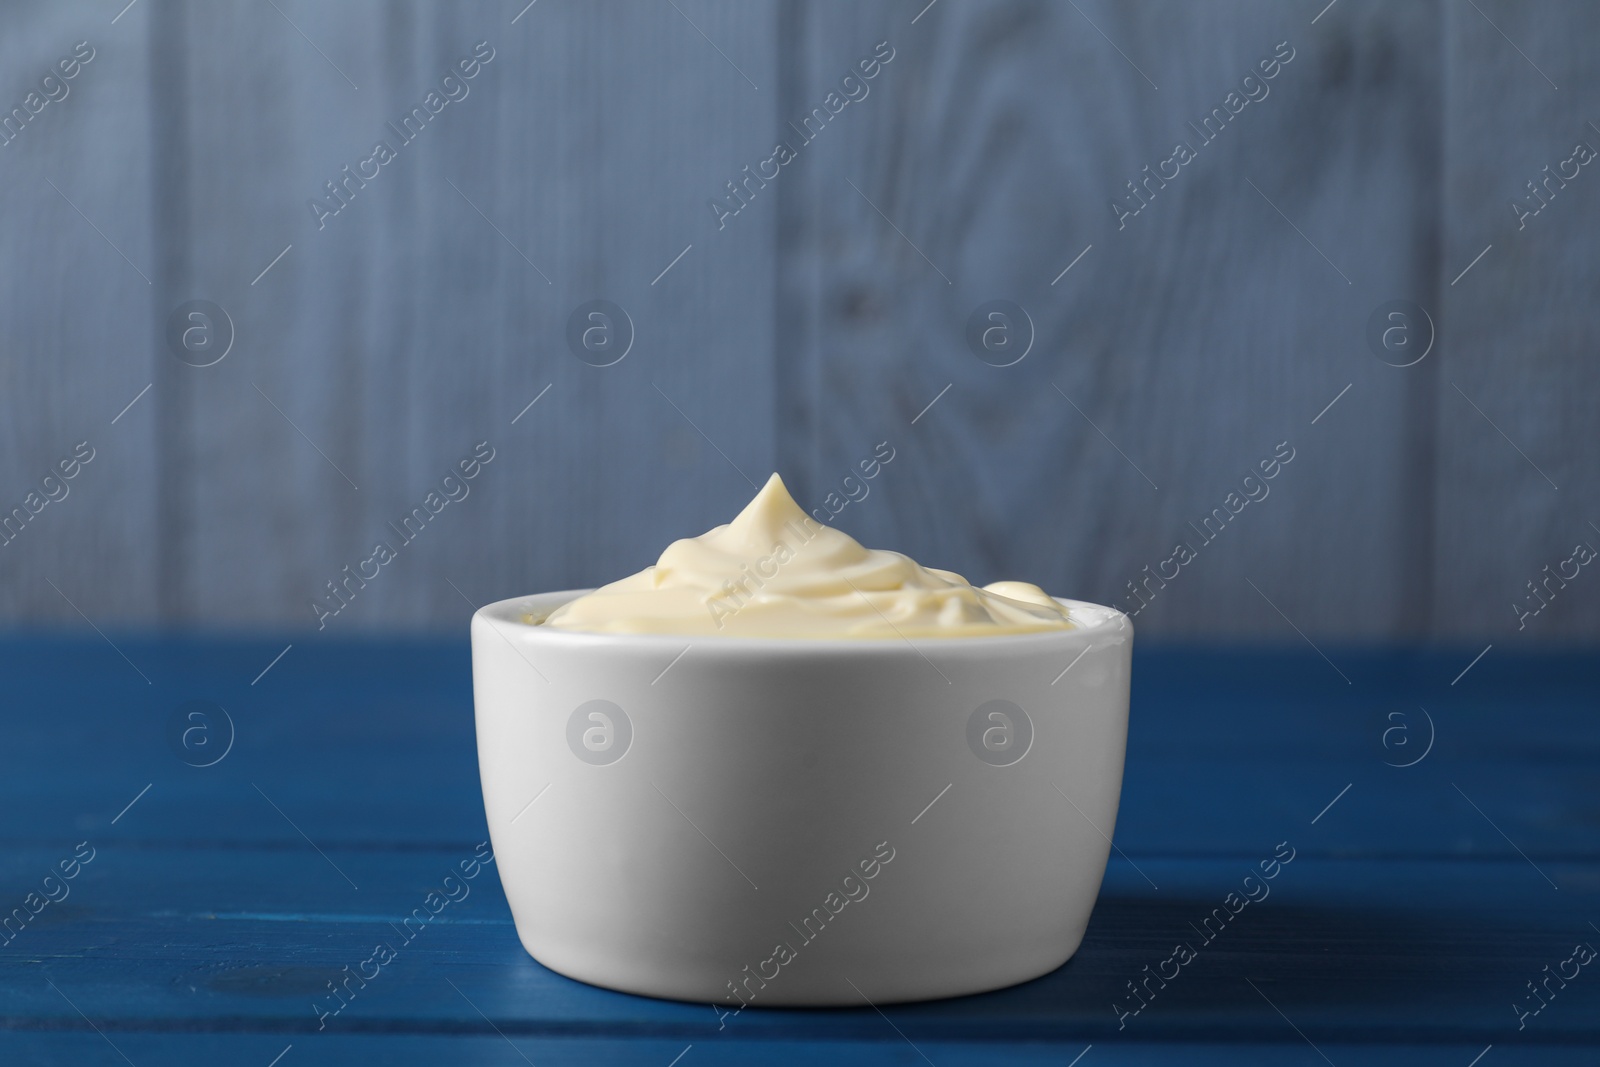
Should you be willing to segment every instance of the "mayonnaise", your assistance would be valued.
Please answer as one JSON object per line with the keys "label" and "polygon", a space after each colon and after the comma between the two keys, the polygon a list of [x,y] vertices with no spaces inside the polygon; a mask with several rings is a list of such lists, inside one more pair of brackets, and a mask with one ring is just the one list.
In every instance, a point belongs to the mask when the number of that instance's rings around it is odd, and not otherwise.
{"label": "mayonnaise", "polygon": [[841,531],[819,524],[799,507],[775,474],[731,523],[669,545],[654,566],[571,601],[538,622],[558,629],[603,633],[713,635],[783,638],[893,638],[1001,635],[1073,628],[1066,610],[1036,585],[1007,581],[976,589],[957,573],[925,568],[898,552],[868,549]]}

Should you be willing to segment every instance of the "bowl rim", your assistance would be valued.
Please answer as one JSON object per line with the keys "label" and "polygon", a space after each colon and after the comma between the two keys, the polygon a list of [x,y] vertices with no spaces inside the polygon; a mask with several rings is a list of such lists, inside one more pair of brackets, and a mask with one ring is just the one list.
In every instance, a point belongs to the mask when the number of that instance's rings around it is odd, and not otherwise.
{"label": "bowl rim", "polygon": [[534,645],[570,649],[630,646],[643,650],[680,649],[686,644],[732,654],[774,654],[880,655],[909,649],[920,655],[927,651],[980,658],[1012,645],[1041,651],[1104,644],[1107,637],[1133,638],[1133,624],[1126,614],[1109,606],[1061,597],[1051,597],[1061,605],[1075,612],[1073,629],[990,635],[896,635],[846,638],[780,637],[678,633],[610,633],[549,628],[523,619],[532,609],[548,612],[593,590],[575,589],[524,595],[487,603],[473,612],[473,623],[481,619],[503,637],[515,636]]}

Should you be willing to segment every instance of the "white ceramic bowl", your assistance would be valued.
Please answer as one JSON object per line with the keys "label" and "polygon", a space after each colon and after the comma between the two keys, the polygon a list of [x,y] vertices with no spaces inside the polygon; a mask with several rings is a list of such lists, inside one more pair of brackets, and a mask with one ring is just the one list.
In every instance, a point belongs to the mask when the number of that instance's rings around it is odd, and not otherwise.
{"label": "white ceramic bowl", "polygon": [[531,625],[582,590],[504,600],[478,610],[471,624],[479,767],[496,862],[523,946],[544,965],[576,979],[628,992],[729,1005],[857,1005],[971,994],[1024,981],[1054,970],[1077,950],[1101,883],[1118,808],[1126,736],[1132,627],[1114,609],[1063,599],[1079,629],[1015,636],[835,641],[574,633]]}

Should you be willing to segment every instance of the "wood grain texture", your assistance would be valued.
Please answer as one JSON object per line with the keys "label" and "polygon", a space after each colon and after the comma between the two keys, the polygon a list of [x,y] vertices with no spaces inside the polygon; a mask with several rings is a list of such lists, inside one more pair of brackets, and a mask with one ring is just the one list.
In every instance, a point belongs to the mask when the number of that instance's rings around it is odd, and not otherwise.
{"label": "wood grain texture", "polygon": [[[296,648],[255,687],[247,680],[277,649],[270,642],[139,640],[125,648],[157,682],[152,693],[96,667],[106,652],[96,641],[0,641],[0,668],[17,700],[52,712],[15,721],[0,758],[0,908],[15,908],[80,840],[96,850],[61,897],[0,940],[0,1053],[7,1062],[118,1062],[96,1028],[137,1063],[257,1062],[264,1065],[291,1043],[294,1062],[380,1062],[402,1036],[446,1063],[526,1055],[536,1062],[668,1062],[692,1043],[694,1063],[811,1062],[920,1062],[905,1038],[938,1063],[1068,1063],[1089,1043],[1104,1063],[1322,1063],[1300,1034],[1337,1062],[1468,1064],[1489,1043],[1507,1063],[1587,1063],[1599,1034],[1600,985],[1575,979],[1521,1031],[1509,1005],[1589,933],[1600,890],[1600,848],[1590,773],[1600,741],[1593,712],[1597,667],[1591,656],[1510,654],[1483,663],[1452,689],[1452,657],[1402,648],[1338,654],[1358,687],[1327,686],[1317,654],[1143,648],[1136,657],[1126,788],[1107,875],[1082,948],[1066,966],[1036,981],[992,994],[875,1010],[750,1011],[720,1024],[708,1006],[631,997],[568,980],[538,965],[519,945],[493,865],[403,944],[396,928],[486,836],[474,762],[465,649],[459,642],[337,640]],[[1113,1009],[1145,967],[1165,958],[1279,840],[1296,851],[1263,899],[1250,906],[1123,1027]],[[228,705],[238,731],[232,751],[212,767],[185,766],[164,740],[172,704],[199,692]],[[380,940],[398,949],[396,958],[321,1029],[312,1002],[345,967],[367,959]],[[1383,733],[1396,725],[1387,710],[1432,706],[1439,742],[1419,763]],[[879,881],[885,908],[907,888]],[[1522,725],[1511,737],[1503,725],[1514,709]]]}
{"label": "wood grain texture", "polygon": [[[851,532],[984,581],[1025,575],[1068,594],[1112,603],[1185,540],[1200,552],[1135,620],[1142,632],[1296,636],[1266,597],[1309,633],[1392,633],[1423,628],[1428,586],[1410,562],[1427,551],[1426,469],[1409,423],[1417,397],[1368,354],[1361,336],[1369,309],[1391,295],[1430,291],[1434,274],[1439,70],[1436,45],[1437,7],[1350,5],[1338,27],[1281,5],[1071,5],[940,4],[911,26],[908,8],[803,5],[808,57],[793,106],[804,106],[869,41],[892,39],[900,53],[872,97],[841,117],[840,139],[813,154],[794,189],[794,229],[804,251],[786,260],[787,297],[805,308],[798,361],[816,364],[792,375],[795,450],[815,494],[849,470],[868,439],[902,442],[905,459],[881,477],[880,497],[849,508],[839,520]],[[1001,369],[977,360],[962,337],[969,313],[987,298],[1008,298],[1029,310],[1038,338],[1024,361]],[[1295,462],[1209,546],[1192,529],[1285,440]],[[1210,145],[1190,130],[1284,40],[1295,56]],[[1120,230],[1108,202],[1184,138],[1200,152]],[[1315,426],[1312,419],[1349,384],[1352,392]],[[912,427],[911,420],[948,384],[951,391]]]}
{"label": "wood grain texture", "polygon": [[[737,1039],[691,1042],[650,1038],[588,1040],[564,1038],[520,1038],[513,1043],[501,1036],[323,1035],[316,1043],[255,1034],[119,1034],[118,1043],[137,1064],[143,1058],[175,1065],[253,1062],[267,1063],[291,1043],[296,1063],[336,1067],[355,1062],[379,1062],[396,1067],[431,1067],[442,1062],[467,1063],[484,1067],[522,1067],[549,1062],[586,1067],[597,1065],[666,1064],[688,1051],[680,1063],[734,1067],[756,1062],[773,1067],[805,1067],[822,1062],[849,1067],[923,1063],[920,1053],[941,1067],[987,1067],[996,1063],[1026,1067],[1062,1067],[1086,1049],[1084,1041],[988,1043],[918,1040],[915,1050],[880,1021],[884,1036],[862,1041],[788,1041],[781,1044]],[[1157,1041],[1096,1045],[1097,1061],[1115,1067],[1137,1067],[1178,1062],[1195,1067],[1231,1067],[1252,1062],[1316,1066],[1325,1062],[1306,1045],[1281,1042],[1174,1047]],[[1321,1043],[1333,1061],[1349,1060],[1377,1067],[1459,1067],[1484,1049],[1463,1044],[1420,1048],[1414,1045]],[[115,1056],[93,1032],[82,1034],[14,1033],[0,1036],[0,1047],[26,1067],[49,1067],[100,1051]],[[1587,1065],[1589,1051],[1579,1045],[1520,1048],[1518,1062],[1533,1067]]]}
{"label": "wood grain texture", "polygon": [[[98,623],[315,628],[314,601],[387,541],[400,549],[328,628],[460,627],[471,602],[611,580],[651,562],[667,542],[725,521],[767,471],[781,469],[807,507],[821,505],[883,440],[897,457],[836,520],[849,533],[981,580],[1026,577],[1063,594],[1132,606],[1130,581],[1156,593],[1136,619],[1143,635],[1593,639],[1600,607],[1580,576],[1521,631],[1512,603],[1585,537],[1600,548],[1589,424],[1597,384],[1582,355],[1594,323],[1588,168],[1520,231],[1508,201],[1592,129],[1591,5],[1304,3],[914,2],[445,3],[235,4],[142,0],[124,12],[13,4],[0,39],[7,109],[78,39],[90,39],[98,56],[0,157],[8,198],[0,231],[0,504],[10,508],[78,440],[95,442],[98,459],[16,544],[0,550],[0,620],[83,625],[51,580]],[[1436,349],[1417,367],[1387,367],[1368,350],[1368,317],[1395,298],[1420,302],[1435,317]],[[224,306],[236,331],[228,358],[201,369],[175,359],[163,335],[174,308],[196,298]],[[1003,369],[980,362],[963,336],[972,311],[993,298],[1021,303],[1035,328],[1028,358]],[[621,364],[591,367],[568,351],[568,316],[595,298],[626,308],[636,340]],[[410,544],[392,531],[481,440],[497,459]],[[496,56],[408,145],[389,132],[481,40]],[[1285,440],[1296,459],[1210,543],[1193,529]],[[1192,129],[1286,40],[1295,56],[1210,144]],[[809,142],[795,129],[882,40],[896,57]],[[1109,203],[1182,138],[1199,154],[1121,226]],[[320,225],[307,204],[385,137],[398,154]],[[731,217],[708,208],[782,139],[799,152]],[[1170,581],[1151,577],[1182,541],[1198,552]],[[148,383],[153,388],[112,428],[109,420]]]}
{"label": "wood grain texture", "polygon": [[[770,393],[771,364],[746,355],[771,346],[770,229],[748,226],[738,239],[687,257],[654,287],[650,282],[705,228],[701,201],[741,152],[746,129],[766,127],[771,108],[671,6],[640,16],[621,5],[547,6],[491,13],[480,5],[281,5],[283,10],[164,6],[150,15],[187,40],[168,100],[183,131],[183,276],[234,312],[240,339],[229,361],[185,376],[185,408],[170,448],[186,467],[173,507],[186,539],[170,616],[305,625],[318,621],[309,604],[386,541],[399,553],[328,625],[352,627],[426,621],[462,625],[470,606],[514,590],[598,582],[647,562],[664,530],[696,532],[736,506],[749,487],[689,421],[755,473],[770,465],[772,425],[756,398]],[[625,361],[602,369],[578,361],[564,341],[569,313],[590,298],[613,299],[630,313],[638,336]],[[756,7],[721,14],[691,7],[700,26],[757,72],[772,67],[771,17]],[[409,144],[390,129],[481,41],[494,56]],[[394,530],[484,440],[496,458],[409,545]],[[397,153],[331,217],[317,218],[307,201],[359,163],[381,138]],[[722,323],[697,314],[713,290],[729,310]],[[237,218],[250,217],[252,242],[241,245]],[[290,244],[294,247],[258,283],[250,281]],[[639,107],[640,85],[654,86],[653,106]],[[633,518],[644,499],[657,521]]]}
{"label": "wood grain texture", "polygon": [[[49,713],[13,716],[0,781],[0,839],[35,845],[107,835],[169,845],[232,842],[293,851],[305,849],[295,825],[321,844],[354,850],[470,849],[484,834],[466,644],[332,639],[324,641],[273,641],[130,639],[118,643],[154,685],[149,686],[102,641],[38,640],[0,644],[0,673],[12,679],[15,706]],[[1429,653],[1328,648],[1352,687],[1311,649],[1268,655],[1251,650],[1156,648],[1136,653],[1125,792],[1114,837],[1133,857],[1243,855],[1310,821],[1350,783],[1350,791],[1299,847],[1312,856],[1408,857],[1421,860],[1600,860],[1600,838],[1580,830],[1600,820],[1590,779],[1600,751],[1592,734],[1596,665],[1581,655],[1490,655],[1452,686],[1476,650],[1464,647]],[[196,768],[179,759],[168,733],[175,708],[204,700],[226,709],[236,744],[214,767]],[[340,881],[308,850],[298,870]],[[1507,709],[1521,706],[1515,730],[1506,727]],[[1523,868],[1531,886],[1543,885],[1534,870]]]}
{"label": "wood grain texture", "polygon": [[[539,965],[520,947],[492,864],[467,886],[471,891],[407,940],[395,930],[460,857],[448,852],[370,856],[361,892],[294,880],[282,855],[239,849],[226,863],[208,862],[193,850],[134,850],[107,846],[81,872],[57,916],[48,908],[8,946],[0,965],[6,1029],[82,1029],[82,1018],[41,978],[46,975],[89,1016],[118,1030],[160,1029],[278,1032],[295,1041],[366,1032],[493,1034],[490,1024],[515,1037],[604,1037],[621,1032],[686,1042],[880,1039],[884,1020],[870,1010],[751,1010],[719,1026],[711,1007],[624,995],[568,979]],[[1191,928],[1237,884],[1250,860],[1140,861],[1162,889],[1154,892],[1126,862],[1113,861],[1083,945],[1073,960],[1044,978],[995,993],[886,1008],[913,1041],[1117,1041],[1122,1038],[1211,1044],[1252,1036],[1283,1041],[1283,1020],[1243,979],[1250,977],[1316,1042],[1346,1037],[1356,1019],[1366,1040],[1509,1044],[1519,1039],[1509,1003],[1543,964],[1564,958],[1587,927],[1572,915],[1533,911],[1508,922],[1494,907],[1514,898],[1522,881],[1510,866],[1294,859],[1264,898],[1206,946]],[[1525,1044],[1595,1040],[1600,987],[1575,981],[1526,1029]],[[1199,961],[1120,1030],[1111,1003],[1132,1000],[1124,985],[1185,939],[1199,946]],[[388,942],[398,957],[322,1029],[312,1005],[330,978],[370,957],[375,942]],[[1585,903],[1594,902],[1593,863],[1563,869]],[[22,853],[20,861],[46,867],[60,857],[43,851]],[[283,909],[273,896],[291,888],[306,908]],[[142,947],[137,968],[129,966],[129,944]],[[335,848],[329,857],[344,865],[355,858]]]}
{"label": "wood grain texture", "polygon": [[[1600,82],[1588,33],[1573,28],[1596,13],[1588,5],[1561,3],[1530,10],[1513,3],[1481,3],[1452,11],[1446,23],[1450,87],[1446,139],[1453,149],[1445,188],[1447,231],[1439,410],[1438,549],[1435,566],[1441,629],[1506,642],[1591,638],[1600,624],[1600,585],[1585,566],[1573,581],[1542,584],[1582,542],[1600,550],[1599,465],[1595,449],[1595,296],[1600,280],[1600,256],[1590,238],[1600,221],[1600,172],[1590,163],[1571,180],[1540,187],[1549,204],[1519,222],[1513,198],[1539,205],[1527,186],[1558,170],[1579,142],[1600,151],[1594,100]],[[1487,247],[1487,252],[1457,283],[1448,285]],[[1527,583],[1541,583],[1542,608]],[[1514,605],[1538,612],[1523,620]]]}
{"label": "wood grain texture", "polygon": [[[86,628],[84,616],[101,626],[151,621],[159,578],[152,561],[160,542],[157,431],[171,398],[154,389],[120,419],[118,414],[153,381],[155,356],[149,338],[160,329],[152,280],[157,273],[158,241],[146,211],[154,196],[154,128],[149,101],[153,74],[144,29],[85,6],[10,4],[0,19],[0,115],[8,120],[0,148],[0,381],[0,515],[11,519],[15,507],[28,514],[49,492],[58,498],[12,528],[0,550],[0,618]],[[94,458],[69,481],[41,485],[85,441]],[[82,41],[90,60],[64,81],[58,66]],[[115,146],[116,164],[107,165],[107,146]]]}
{"label": "wood grain texture", "polygon": [[[296,1063],[337,1067],[356,1062],[377,1062],[396,1067],[432,1067],[440,1062],[467,1063],[484,1067],[523,1067],[550,1062],[587,1067],[597,1065],[668,1064],[679,1055],[683,1064],[737,1067],[755,1062],[772,1067],[806,1067],[823,1062],[848,1067],[922,1064],[922,1056],[941,1067],[988,1067],[997,1063],[1025,1067],[1060,1067],[1085,1051],[1085,1040],[994,1043],[917,1040],[915,1049],[880,1019],[881,1035],[869,1040],[760,1042],[735,1038],[690,1042],[644,1037],[595,1040],[521,1037],[513,1042],[499,1035],[319,1035],[320,1040],[292,1042],[278,1035],[121,1033],[116,1041],[136,1063],[146,1058],[173,1065],[207,1065],[223,1062],[268,1062],[290,1044]],[[1280,1041],[1176,1046],[1155,1040],[1094,1045],[1097,1062],[1115,1067],[1137,1067],[1180,1062],[1191,1067],[1231,1067],[1252,1062],[1317,1067],[1325,1061],[1297,1037],[1298,1045]],[[1334,1062],[1352,1061],[1377,1067],[1460,1067],[1484,1048],[1462,1044],[1422,1047],[1401,1043],[1318,1042]],[[51,1067],[79,1056],[115,1055],[96,1034],[12,1033],[0,1036],[0,1047],[26,1067]],[[1578,1044],[1519,1048],[1518,1063],[1533,1067],[1583,1067],[1592,1061],[1590,1050]]]}

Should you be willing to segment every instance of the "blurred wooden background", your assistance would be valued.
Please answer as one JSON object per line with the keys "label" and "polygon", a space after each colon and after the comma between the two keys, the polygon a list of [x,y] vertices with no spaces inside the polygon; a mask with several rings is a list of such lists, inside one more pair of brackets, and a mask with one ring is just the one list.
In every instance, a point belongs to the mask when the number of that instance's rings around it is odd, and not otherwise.
{"label": "blurred wooden background", "polygon": [[[1137,617],[1141,634],[1213,638],[1592,640],[1600,633],[1600,577],[1585,568],[1520,628],[1512,605],[1584,540],[1599,547],[1595,337],[1600,176],[1586,166],[1520,228],[1510,200],[1600,134],[1594,5],[1510,0],[1074,3],[1033,0],[480,2],[99,0],[74,4],[10,3],[0,15],[0,109],[29,115],[0,157],[0,506],[9,513],[83,440],[96,457],[0,551],[0,616],[9,625],[314,626],[311,603],[484,440],[496,458],[328,627],[464,627],[470,601],[605,582],[648,564],[668,542],[727,520],[772,469],[811,507],[886,440],[897,454],[837,523],[862,540],[983,581],[1022,577],[1069,596],[1113,602],[1158,562],[1285,440],[1296,457]],[[309,205],[483,41],[494,59],[321,230]],[[1110,205],[1283,42],[1295,58],[1120,231]],[[761,161],[884,40],[893,60],[722,229],[707,202]],[[1374,309],[1399,298],[1425,307],[1437,333],[1427,358],[1405,369],[1380,362],[1366,339]],[[174,310],[190,299],[220,304],[236,332],[226,359],[206,368],[180,362],[164,338]],[[995,298],[1025,307],[1035,332],[1025,360],[995,368],[968,350],[967,318]],[[568,316],[595,298],[624,307],[635,334],[626,359],[597,368],[568,350]],[[28,96],[80,40],[95,50],[60,98],[32,114]]]}

